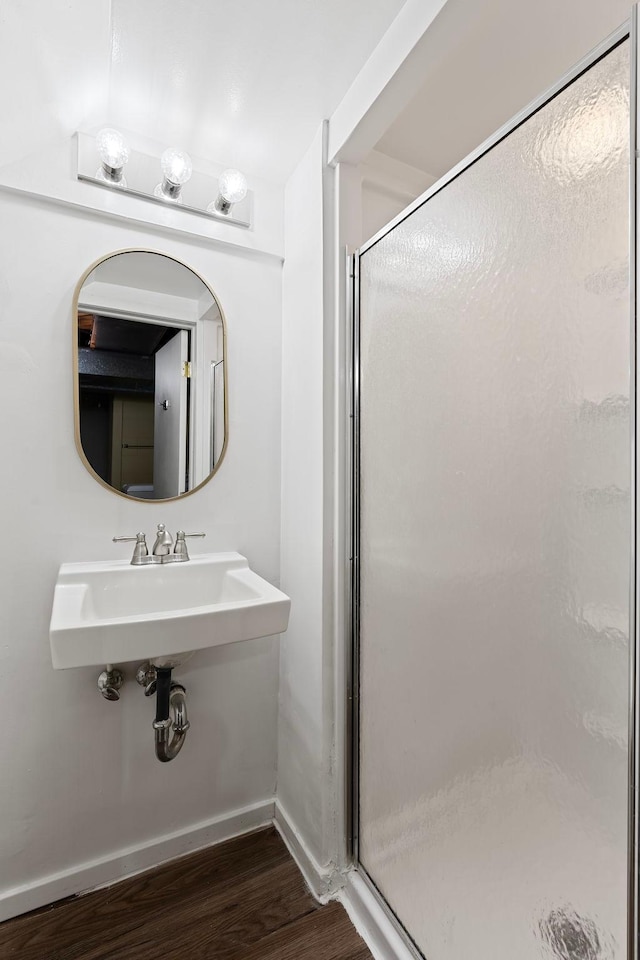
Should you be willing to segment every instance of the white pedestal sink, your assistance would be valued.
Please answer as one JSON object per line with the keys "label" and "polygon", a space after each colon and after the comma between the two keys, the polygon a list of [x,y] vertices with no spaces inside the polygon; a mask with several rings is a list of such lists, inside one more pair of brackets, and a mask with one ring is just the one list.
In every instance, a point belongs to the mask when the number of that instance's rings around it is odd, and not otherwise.
{"label": "white pedestal sink", "polygon": [[165,658],[209,647],[278,634],[287,630],[291,599],[250,569],[246,558],[235,552],[194,556],[189,562],[133,566],[125,561],[62,564],[55,587],[50,627],[50,641],[53,665],[57,669],[147,660],[158,662]]}

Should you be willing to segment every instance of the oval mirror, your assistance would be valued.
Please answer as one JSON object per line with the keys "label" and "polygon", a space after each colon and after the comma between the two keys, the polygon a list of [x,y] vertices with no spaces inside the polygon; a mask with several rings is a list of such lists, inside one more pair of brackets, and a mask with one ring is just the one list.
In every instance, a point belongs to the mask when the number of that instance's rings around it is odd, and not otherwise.
{"label": "oval mirror", "polygon": [[156,252],[136,249],[117,252],[104,257],[85,272],[75,291],[73,318],[75,414],[76,445],[84,464],[97,479],[120,495],[152,501],[172,499],[192,492],[211,477],[220,464],[226,448],[228,427],[226,376],[226,322],[216,296],[198,274],[174,258]]}

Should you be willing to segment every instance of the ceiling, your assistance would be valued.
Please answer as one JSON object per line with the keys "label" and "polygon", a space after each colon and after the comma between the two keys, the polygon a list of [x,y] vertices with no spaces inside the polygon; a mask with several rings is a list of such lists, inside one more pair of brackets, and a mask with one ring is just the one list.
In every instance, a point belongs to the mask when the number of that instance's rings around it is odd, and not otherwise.
{"label": "ceiling", "polygon": [[574,64],[630,16],[631,0],[536,0],[532,3],[521,0],[482,0],[482,4],[471,9],[465,27],[442,48],[440,55],[425,67],[425,77],[422,86],[375,147],[378,151],[437,177],[445,173],[530,102],[556,81]]}
{"label": "ceiling", "polygon": [[0,6],[0,55],[4,81],[0,88],[0,109],[3,119],[0,165],[19,159],[55,140],[69,137],[77,129],[92,129],[107,122],[224,165],[237,166],[264,179],[284,182],[312,140],[320,122],[330,115],[402,6],[405,0],[40,0],[36,3],[8,0]]}
{"label": "ceiling", "polygon": [[[0,167],[68,138],[77,129],[94,130],[108,122],[160,144],[173,144],[214,163],[240,167],[248,174],[283,184],[312,140],[320,122],[331,114],[403,5],[405,0],[150,0],[44,0],[37,3],[8,0],[0,5],[0,56],[4,81],[0,89],[3,136],[0,140]],[[465,8],[464,27],[425,64],[423,86],[378,143],[377,150],[435,176],[440,176],[551,83],[630,14],[630,0],[448,0]]]}

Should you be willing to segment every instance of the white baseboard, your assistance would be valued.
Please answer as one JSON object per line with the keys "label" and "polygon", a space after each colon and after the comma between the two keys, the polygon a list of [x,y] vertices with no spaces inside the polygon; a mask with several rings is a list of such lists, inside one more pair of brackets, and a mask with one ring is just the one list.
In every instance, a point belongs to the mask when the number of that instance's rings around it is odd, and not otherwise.
{"label": "white baseboard", "polygon": [[357,870],[352,869],[346,877],[344,886],[339,894],[339,899],[343,904],[352,922],[368,946],[375,960],[415,960],[420,955],[408,945],[386,913],[369,887]]}
{"label": "white baseboard", "polygon": [[335,897],[343,885],[344,879],[333,863],[326,867],[321,866],[309,849],[300,832],[289,814],[277,799],[275,805],[274,823],[284,842],[302,874],[313,895],[319,902],[324,903]]}
{"label": "white baseboard", "polygon": [[100,858],[82,863],[68,869],[0,893],[0,922],[71,895],[87,892],[92,889],[111,884],[168,861],[272,823],[274,818],[274,800],[267,800],[234,810],[206,821],[202,821],[182,830],[136,845],[128,846]]}

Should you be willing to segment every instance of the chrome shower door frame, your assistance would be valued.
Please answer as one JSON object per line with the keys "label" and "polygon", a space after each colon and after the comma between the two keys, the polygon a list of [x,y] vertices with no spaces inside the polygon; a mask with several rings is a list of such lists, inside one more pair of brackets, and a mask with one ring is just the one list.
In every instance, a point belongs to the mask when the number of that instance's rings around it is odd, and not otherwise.
{"label": "chrome shower door frame", "polygon": [[348,501],[350,505],[350,643],[347,685],[347,761],[349,770],[347,803],[348,851],[350,859],[379,907],[417,960],[423,960],[423,956],[404,927],[367,873],[359,858],[360,592],[360,396],[361,370],[360,341],[360,259],[374,245],[531,117],[617,46],[629,38],[631,63],[629,233],[630,295],[630,453],[631,477],[629,647],[629,694],[628,861],[628,929],[627,960],[640,960],[639,904],[640,834],[640,710],[640,677],[638,673],[640,620],[637,598],[640,588],[640,571],[637,559],[637,545],[640,532],[640,519],[637,508],[637,427],[640,417],[637,383],[637,294],[638,252],[636,224],[639,216],[637,190],[638,168],[638,106],[640,99],[638,68],[638,5],[634,4],[630,20],[603,41],[561,78],[446,174],[348,258],[348,316],[350,320],[349,342],[350,404]]}

